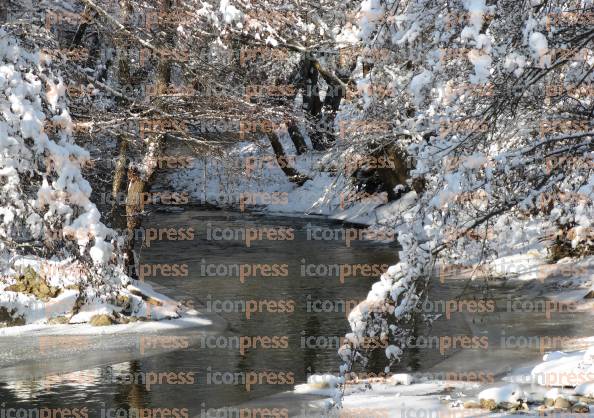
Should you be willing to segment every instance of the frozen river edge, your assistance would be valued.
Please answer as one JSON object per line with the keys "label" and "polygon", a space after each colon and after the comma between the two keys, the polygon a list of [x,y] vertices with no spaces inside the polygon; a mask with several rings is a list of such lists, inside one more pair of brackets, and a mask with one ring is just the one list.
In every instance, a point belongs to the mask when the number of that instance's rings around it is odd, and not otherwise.
{"label": "frozen river edge", "polygon": [[[128,361],[177,349],[173,343],[170,348],[165,344],[148,344],[147,338],[158,336],[185,336],[191,339],[204,335],[220,334],[229,328],[227,321],[218,315],[207,311],[200,301],[194,300],[195,309],[187,311],[179,318],[154,321],[143,321],[99,327],[88,324],[40,325],[34,324],[0,329],[0,379],[6,380],[32,378],[38,378],[46,375],[68,373],[98,366]],[[182,294],[179,290],[162,286],[153,282],[148,282],[155,291],[175,300],[188,300],[188,295]]]}

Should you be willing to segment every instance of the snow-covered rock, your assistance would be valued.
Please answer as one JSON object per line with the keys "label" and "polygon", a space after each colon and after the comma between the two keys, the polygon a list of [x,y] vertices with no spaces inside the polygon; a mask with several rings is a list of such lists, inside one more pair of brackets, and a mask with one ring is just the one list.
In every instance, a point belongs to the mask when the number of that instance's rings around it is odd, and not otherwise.
{"label": "snow-covered rock", "polygon": [[559,351],[556,351],[545,354],[543,357],[543,361],[547,361],[556,360],[566,356],[566,353]]}
{"label": "snow-covered rock", "polygon": [[535,366],[531,372],[531,376],[534,382],[542,386],[561,387],[565,386],[570,387],[575,387],[587,382],[594,381],[594,367],[591,363],[592,346],[588,350],[573,352],[570,353],[558,352],[549,353],[543,357],[543,362]]}
{"label": "snow-covered rock", "polygon": [[344,383],[344,378],[328,374],[322,375],[310,375],[306,384],[295,385],[294,393],[305,394],[311,394],[334,397],[340,393],[339,386]]}
{"label": "snow-covered rock", "polygon": [[414,379],[413,378],[410,374],[395,374],[390,377],[389,382],[396,385],[405,385],[407,386],[412,384]]}
{"label": "snow-covered rock", "polygon": [[505,385],[505,386],[486,389],[479,393],[479,400],[493,400],[496,404],[500,404],[505,402],[510,403],[516,403],[520,400],[523,400],[525,396],[523,391],[519,385],[515,384]]}
{"label": "snow-covered rock", "polygon": [[593,382],[585,383],[578,385],[575,389],[575,394],[578,395],[587,397],[594,398],[594,380]]}

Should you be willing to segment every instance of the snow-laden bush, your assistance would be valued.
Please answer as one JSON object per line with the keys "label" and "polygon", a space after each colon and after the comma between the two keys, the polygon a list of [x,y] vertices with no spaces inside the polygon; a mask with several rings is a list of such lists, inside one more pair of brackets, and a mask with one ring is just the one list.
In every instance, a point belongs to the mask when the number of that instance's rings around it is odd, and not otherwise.
{"label": "snow-laden bush", "polygon": [[0,109],[2,116],[0,123],[0,141],[2,152],[0,159],[2,181],[0,237],[3,250],[13,250],[30,247],[37,248],[36,241],[43,240],[47,250],[56,250],[63,255],[90,258],[96,266],[105,265],[112,257],[111,231],[100,222],[100,214],[90,199],[91,187],[81,174],[81,165],[90,158],[88,152],[75,144],[72,138],[72,122],[65,97],[65,82],[53,72],[48,58],[39,52],[29,52],[20,47],[18,41],[5,32],[0,32]]}
{"label": "snow-laden bush", "polygon": [[[514,254],[535,253],[555,261],[567,255],[576,256],[593,253],[592,235],[594,171],[592,112],[592,45],[594,39],[588,27],[567,19],[554,19],[562,13],[579,14],[585,3],[580,1],[534,2],[468,0],[447,2],[436,0],[422,0],[405,3],[393,0],[379,0],[373,3],[383,19],[372,21],[364,15],[355,31],[369,51],[381,51],[382,60],[376,60],[371,71],[361,76],[370,83],[392,86],[396,97],[367,100],[363,118],[381,114],[393,116],[395,129],[392,140],[416,159],[411,179],[422,185],[412,209],[393,215],[401,247],[399,265],[383,275],[373,287],[367,299],[349,318],[353,332],[340,352],[347,370],[356,359],[364,361],[368,354],[358,342],[367,337],[378,338],[387,344],[386,355],[392,363],[400,358],[417,309],[426,296],[431,277],[441,265],[456,275],[456,266],[479,267],[493,260]],[[362,1],[361,10],[367,10],[372,2]]]}
{"label": "snow-laden bush", "polygon": [[23,322],[44,322],[59,316],[69,319],[80,311],[146,316],[149,308],[139,295],[133,295],[126,288],[130,283],[115,250],[122,243],[115,233],[101,222],[99,210],[91,200],[91,187],[81,174],[81,166],[89,159],[89,152],[74,143],[72,136],[73,127],[65,94],[65,84],[50,59],[37,48],[31,50],[24,48],[20,39],[0,28],[0,270],[2,275],[0,283],[0,309]]}

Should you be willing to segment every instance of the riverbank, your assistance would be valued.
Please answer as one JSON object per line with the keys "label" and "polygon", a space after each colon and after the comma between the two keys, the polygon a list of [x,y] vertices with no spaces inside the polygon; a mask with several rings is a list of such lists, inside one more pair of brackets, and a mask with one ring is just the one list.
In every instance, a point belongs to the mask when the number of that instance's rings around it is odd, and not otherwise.
{"label": "riverbank", "polygon": [[267,146],[260,146],[251,142],[241,142],[231,147],[224,158],[210,157],[206,159],[195,159],[185,171],[165,171],[154,186],[155,190],[174,190],[179,193],[186,193],[188,203],[208,205],[224,209],[256,211],[272,215],[320,215],[332,219],[368,226],[380,226],[396,211],[402,210],[403,205],[409,206],[415,198],[414,192],[397,201],[389,202],[386,193],[368,193],[352,189],[349,176],[363,163],[355,159],[342,165],[332,157],[331,151],[325,152],[310,151],[298,156],[292,142],[284,137],[280,137],[290,165],[309,178],[303,185],[299,186],[289,180],[272,155],[267,153]]}
{"label": "riverbank", "polygon": [[[202,311],[203,306],[200,302],[196,301],[193,309],[183,309],[178,312],[178,316],[174,318],[164,318],[151,320],[150,317],[141,319],[124,324],[112,324],[100,326],[96,326],[89,323],[53,324],[38,323],[25,325],[0,328],[0,337],[35,337],[80,336],[123,334],[154,334],[176,330],[180,331],[194,329],[207,333],[220,332],[226,329],[227,323],[223,318],[211,312]],[[171,305],[172,309],[177,309],[181,299],[188,301],[188,296],[180,294],[178,290],[164,287],[154,283],[147,282],[142,288],[147,289],[146,284],[152,289],[159,290],[151,295],[154,305],[159,303],[163,306]]]}
{"label": "riverbank", "polygon": [[[486,316],[465,312],[474,337],[488,338],[488,349],[472,348],[458,350],[439,363],[421,373],[397,374],[390,377],[356,378],[345,385],[335,376],[312,376],[306,384],[297,386],[292,395],[300,406],[291,409],[292,416],[355,417],[443,417],[513,416],[519,414],[530,416],[577,414],[594,417],[594,300],[592,296],[594,273],[594,256],[580,260],[563,260],[556,266],[533,260],[522,269],[491,282],[490,291],[499,294],[493,299],[485,299],[497,307],[490,315],[490,323],[484,323]],[[451,274],[443,278],[443,284],[469,279],[459,275]],[[271,398],[239,407],[252,408],[276,402]],[[511,300],[511,294],[517,294],[520,289],[523,296]],[[483,270],[480,279],[488,280],[487,270]],[[456,312],[461,305],[452,305],[450,312]],[[495,270],[502,265],[501,261],[491,265]],[[518,321],[518,315],[526,316],[524,320]],[[309,399],[302,398],[305,393]]]}
{"label": "riverbank", "polygon": [[[37,337],[4,337],[2,377],[10,389],[0,392],[7,400],[15,390],[24,401],[38,406],[74,404],[81,393],[92,393],[97,404],[126,405],[125,400],[116,400],[113,393],[144,391],[137,404],[158,407],[175,404],[188,409],[190,416],[203,418],[202,411],[231,411],[244,406],[287,409],[289,416],[321,416],[330,414],[328,396],[292,392],[314,374],[337,374],[339,362],[336,352],[348,328],[347,317],[367,295],[377,275],[345,277],[307,273],[308,266],[325,266],[358,263],[393,264],[399,249],[380,241],[356,240],[347,245],[344,237],[348,228],[322,218],[279,217],[245,212],[207,211],[192,209],[175,214],[155,212],[146,220],[149,229],[194,228],[193,240],[154,239],[141,253],[141,264],[187,264],[188,276],[146,276],[156,292],[164,294],[205,315],[221,315],[230,326],[213,340],[204,340],[201,330],[162,330],[158,334],[187,342],[187,347],[168,349],[158,346],[141,352],[141,333],[58,336],[45,340],[60,347],[41,362],[22,355],[22,347],[39,345]],[[410,387],[369,380],[370,388],[361,380],[347,386],[343,416],[373,417],[387,409],[401,418],[402,411],[414,418],[414,407],[445,408],[443,413],[487,414],[487,411],[450,407],[450,402],[477,400],[479,392],[491,386],[512,383],[506,378],[537,364],[545,352],[578,350],[572,341],[594,334],[590,299],[583,299],[590,291],[592,275],[589,258],[570,265],[569,259],[552,266],[533,251],[521,264],[519,257],[493,263],[470,281],[471,266],[453,268],[435,278],[426,311],[439,316],[430,329],[419,328],[417,344],[393,371],[413,376]],[[287,264],[287,277],[240,277],[228,274],[203,275],[202,269],[211,266],[225,267],[253,264]],[[133,369],[145,373],[195,373],[196,381],[190,385],[150,385],[122,381]],[[446,336],[488,336],[489,350],[446,347],[431,344]],[[256,384],[247,389],[235,376],[246,378],[251,373],[271,372],[291,374],[293,384]],[[568,337],[566,344],[509,346],[509,336],[531,336]],[[263,236],[251,241],[245,239],[246,230],[292,230],[292,239],[278,240]],[[494,312],[471,312],[468,305],[447,305],[454,300],[474,300],[495,306]],[[273,349],[253,344],[253,337],[286,337],[287,345]],[[291,312],[278,310],[268,302],[293,301]],[[250,336],[250,347],[239,350],[240,337]],[[313,231],[320,229],[329,240],[316,240]],[[382,369],[374,364],[368,372],[378,374]],[[125,370],[112,378],[108,369]],[[569,307],[571,312],[558,310],[560,306]],[[451,375],[471,382],[452,380]],[[87,345],[91,349],[79,350],[79,345]],[[55,394],[50,401],[44,397],[49,393]],[[31,386],[25,394],[22,387]],[[508,263],[516,268],[503,268]]]}
{"label": "riverbank", "polygon": [[[193,208],[176,213],[153,212],[146,219],[146,228],[168,231],[193,229],[193,237],[168,235],[146,241],[138,262],[145,266],[145,282],[151,283],[155,292],[163,294],[202,314],[223,317],[229,326],[223,332],[206,334],[201,328],[163,330],[156,333],[122,333],[98,335],[76,335],[44,337],[46,350],[42,362],[33,353],[24,353],[26,347],[39,347],[39,338],[33,337],[0,337],[0,352],[4,353],[0,376],[0,396],[10,408],[18,402],[31,407],[75,407],[82,397],[88,397],[88,409],[99,416],[103,403],[108,407],[187,408],[189,417],[200,416],[202,408],[220,408],[290,390],[294,385],[305,382],[309,373],[318,372],[331,373],[338,368],[337,347],[348,328],[347,314],[365,296],[377,275],[354,274],[340,279],[333,266],[354,263],[382,266],[395,262],[397,249],[391,244],[374,240],[355,240],[347,244],[343,237],[348,229],[339,222],[321,218],[280,217],[245,212],[207,211]],[[241,280],[236,270],[240,265],[287,264],[286,274],[271,276],[249,274]],[[192,384],[145,384],[144,376],[182,374],[194,373],[195,378]],[[271,371],[287,378],[246,385],[245,380]],[[250,230],[285,231],[285,235],[265,235],[246,240],[245,232]],[[172,270],[147,268],[156,265],[183,266],[186,275],[173,277]],[[315,268],[328,268],[327,274],[315,274]],[[319,229],[327,239],[314,239]],[[144,355],[141,351],[141,339],[155,344],[144,344]],[[155,340],[149,338],[156,335],[165,339]],[[158,323],[167,324],[173,320],[165,320]]]}

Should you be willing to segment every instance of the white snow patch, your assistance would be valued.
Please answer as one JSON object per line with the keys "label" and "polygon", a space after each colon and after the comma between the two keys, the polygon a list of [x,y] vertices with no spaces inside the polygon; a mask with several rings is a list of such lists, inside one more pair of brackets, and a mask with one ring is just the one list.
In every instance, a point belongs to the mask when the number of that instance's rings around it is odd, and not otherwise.
{"label": "white snow patch", "polygon": [[481,391],[478,396],[479,400],[493,400],[498,404],[503,402],[507,402],[514,403],[521,399],[524,399],[524,393],[520,386],[516,384],[512,384],[501,387],[491,388]]}

